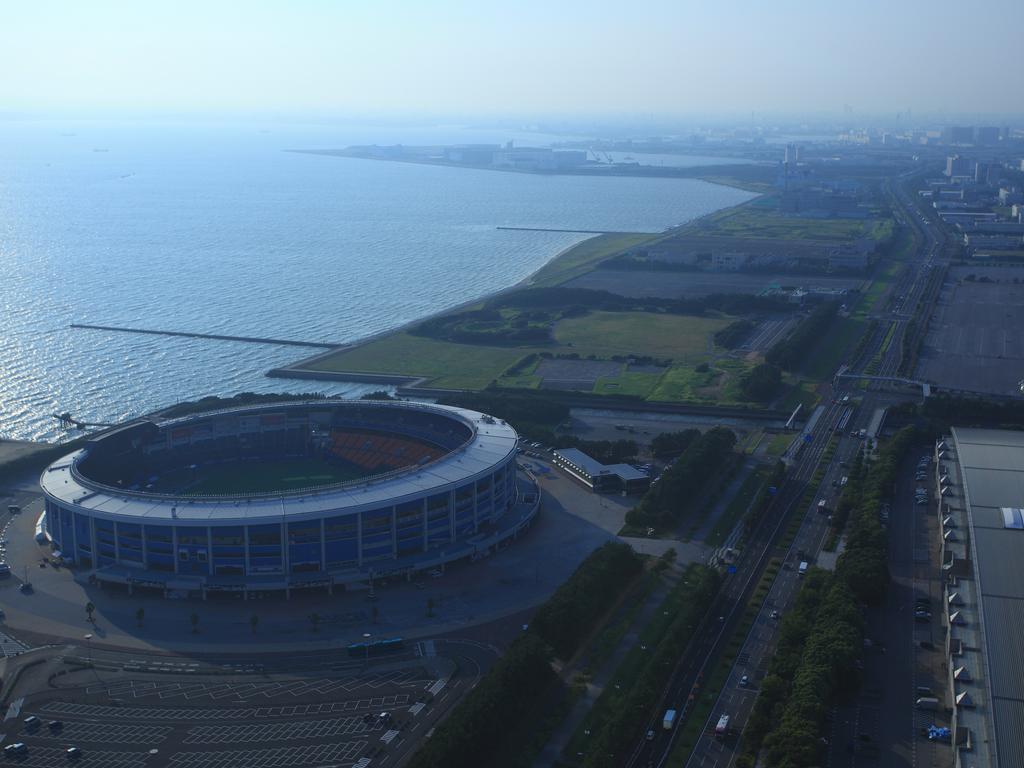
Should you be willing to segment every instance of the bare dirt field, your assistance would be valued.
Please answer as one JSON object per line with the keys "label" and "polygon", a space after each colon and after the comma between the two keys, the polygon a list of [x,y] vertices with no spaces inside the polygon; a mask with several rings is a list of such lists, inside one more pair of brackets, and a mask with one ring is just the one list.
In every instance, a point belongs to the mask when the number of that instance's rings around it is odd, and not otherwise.
{"label": "bare dirt field", "polygon": [[855,276],[845,277],[787,275],[782,274],[685,272],[605,270],[598,269],[568,282],[568,287],[604,290],[630,297],[695,298],[717,293],[743,293],[755,295],[772,286],[815,287],[834,289],[847,289],[860,287],[864,280]]}

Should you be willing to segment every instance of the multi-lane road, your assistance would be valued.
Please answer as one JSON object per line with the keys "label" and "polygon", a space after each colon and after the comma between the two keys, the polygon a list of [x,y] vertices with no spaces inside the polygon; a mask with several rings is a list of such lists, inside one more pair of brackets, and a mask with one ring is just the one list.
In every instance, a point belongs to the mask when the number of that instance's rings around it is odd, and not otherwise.
{"label": "multi-lane road", "polygon": [[[798,535],[788,551],[776,547],[775,540],[792,507],[802,498],[845,408],[838,394],[820,415],[777,497],[742,551],[735,573],[729,574],[718,598],[708,612],[666,686],[660,704],[625,766],[663,766],[667,760],[691,704],[701,692],[701,683],[742,620],[743,607],[770,557],[780,557],[787,565],[777,575],[742,648],[688,762],[688,766],[731,766],[738,752],[738,738],[756,698],[757,686],[775,642],[777,622],[772,612],[782,612],[793,602],[798,586],[797,562],[817,559],[828,529],[827,519],[815,512],[819,499],[835,500],[831,487],[843,474],[844,466],[863,445],[859,439],[842,438],[810,506],[801,512],[804,516]],[[889,336],[890,322],[880,322],[858,359],[849,361],[848,368],[860,372],[873,360],[877,360],[876,376],[898,376],[903,360],[903,335],[920,304],[926,317],[934,300],[935,285],[930,273],[944,261],[945,234],[921,214],[900,183],[886,187],[901,220],[912,228],[915,248],[879,317],[896,323],[896,330]],[[848,427],[866,428],[883,397],[869,390]],[[680,722],[671,730],[661,728],[662,713],[670,707],[680,712]],[[718,738],[713,731],[722,714],[728,714],[730,737]],[[925,323],[917,322],[914,333],[922,334]]]}

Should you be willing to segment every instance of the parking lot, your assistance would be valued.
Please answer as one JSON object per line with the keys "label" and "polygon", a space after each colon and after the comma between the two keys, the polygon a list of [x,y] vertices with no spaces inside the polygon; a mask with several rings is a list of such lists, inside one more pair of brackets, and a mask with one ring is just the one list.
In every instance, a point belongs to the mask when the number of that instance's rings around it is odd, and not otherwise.
{"label": "parking lot", "polygon": [[[943,768],[952,764],[952,752],[948,744],[928,740],[923,731],[930,725],[949,726],[949,719],[941,704],[936,710],[918,708],[916,700],[934,695],[943,701],[943,632],[940,613],[942,594],[934,501],[930,488],[934,464],[929,464],[923,481],[916,480],[919,459],[930,450],[923,446],[913,449],[899,472],[895,497],[885,518],[889,537],[889,566],[892,580],[884,604],[866,612],[864,681],[857,698],[833,709],[830,735],[829,766],[885,766]],[[918,504],[918,488],[928,491],[926,504]],[[923,606],[933,615],[925,618]]]}
{"label": "parking lot", "polygon": [[1024,271],[1010,268],[956,267],[950,269],[932,316],[917,370],[918,377],[946,388],[1011,395],[1019,395],[1019,383],[1024,374],[1024,336],[1019,329],[1024,326]]}
{"label": "parking lot", "polygon": [[[382,659],[332,675],[271,674],[260,672],[214,676],[194,674],[184,679],[181,669],[160,673],[135,673],[109,664],[109,653],[92,669],[55,655],[26,677],[23,696],[15,694],[1,727],[4,746],[22,742],[25,747],[21,755],[6,755],[12,763],[29,766],[69,764],[64,751],[72,745],[82,751],[73,764],[81,766],[191,766],[206,768],[296,768],[308,766],[365,766],[397,761],[416,745],[452,702],[480,676],[483,654],[463,643],[439,640],[431,655]],[[453,647],[464,648],[451,657],[444,654]]]}

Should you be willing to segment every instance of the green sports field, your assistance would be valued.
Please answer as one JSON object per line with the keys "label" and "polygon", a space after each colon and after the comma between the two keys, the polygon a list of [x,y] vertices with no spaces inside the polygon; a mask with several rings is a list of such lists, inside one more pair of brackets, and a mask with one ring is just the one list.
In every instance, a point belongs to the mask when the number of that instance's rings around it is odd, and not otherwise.
{"label": "green sports field", "polygon": [[208,495],[258,493],[262,494],[339,483],[357,479],[369,474],[362,471],[334,465],[317,458],[295,459],[244,461],[202,466],[195,470],[185,469],[163,473],[152,490],[159,492]]}

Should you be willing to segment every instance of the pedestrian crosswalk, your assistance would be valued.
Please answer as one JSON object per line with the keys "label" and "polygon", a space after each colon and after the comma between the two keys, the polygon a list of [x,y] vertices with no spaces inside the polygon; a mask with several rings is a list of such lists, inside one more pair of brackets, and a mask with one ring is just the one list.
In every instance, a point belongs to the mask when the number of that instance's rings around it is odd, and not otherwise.
{"label": "pedestrian crosswalk", "polygon": [[4,632],[0,631],[0,650],[4,657],[16,656],[28,650],[28,646]]}

